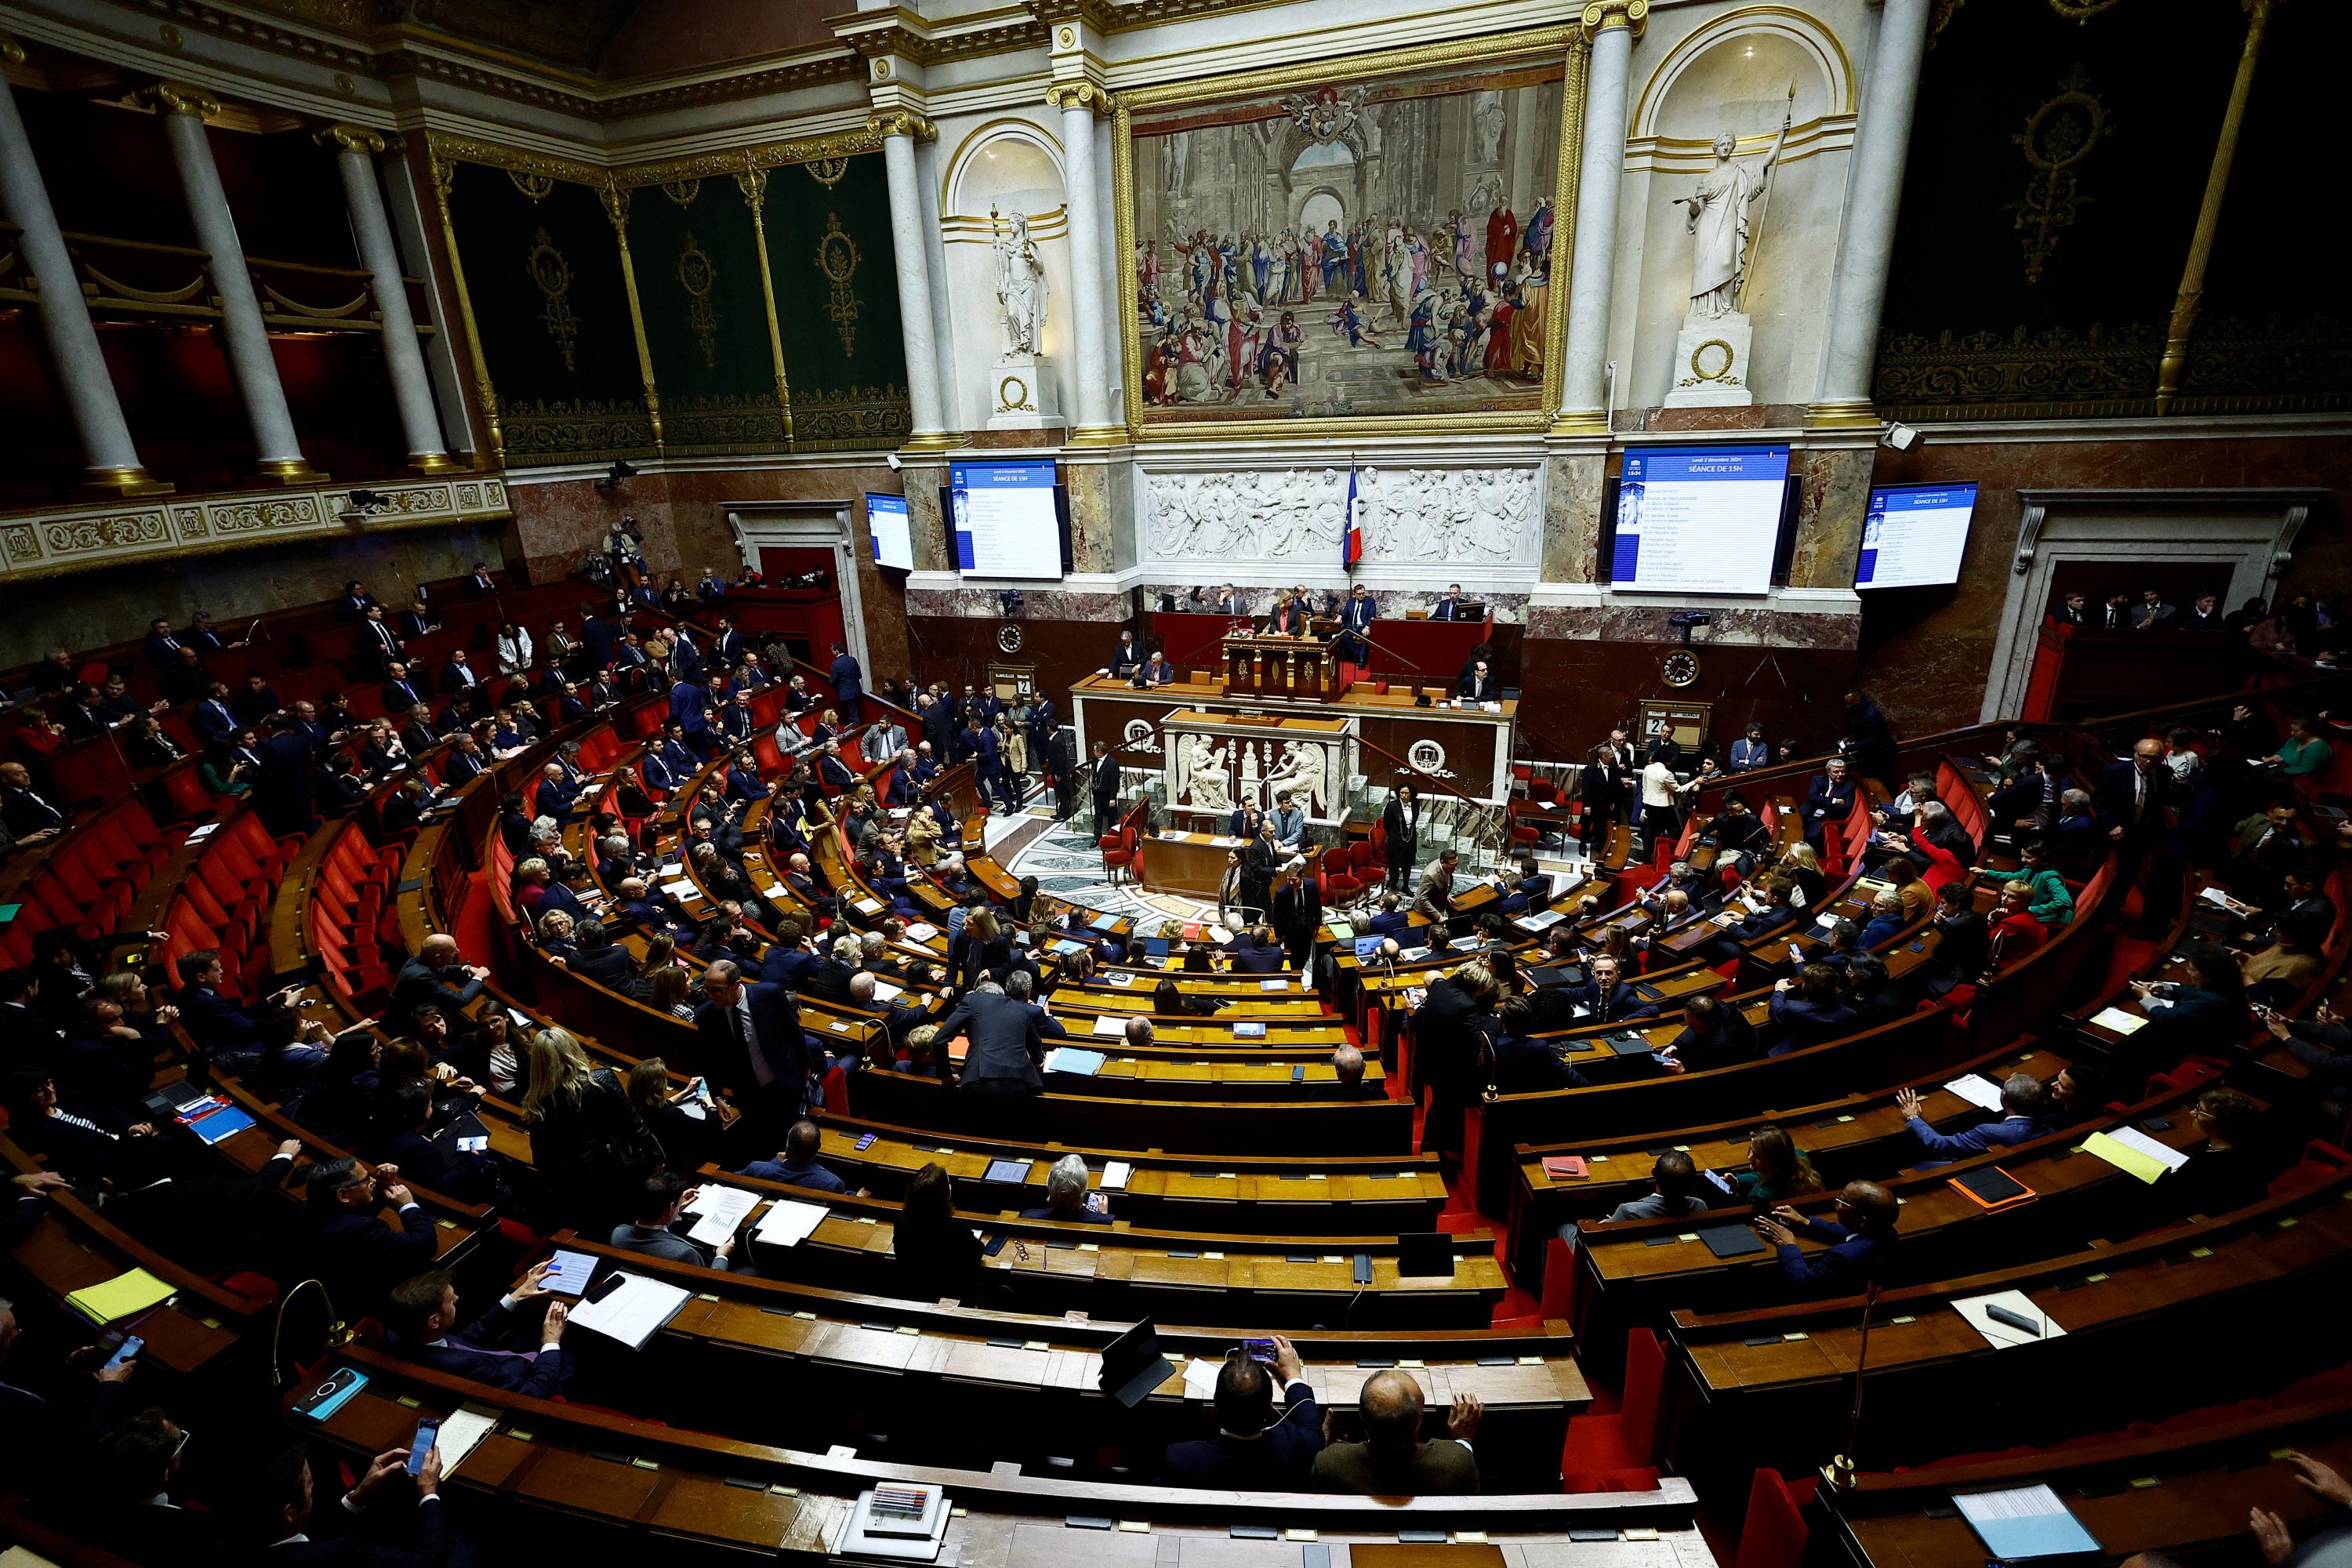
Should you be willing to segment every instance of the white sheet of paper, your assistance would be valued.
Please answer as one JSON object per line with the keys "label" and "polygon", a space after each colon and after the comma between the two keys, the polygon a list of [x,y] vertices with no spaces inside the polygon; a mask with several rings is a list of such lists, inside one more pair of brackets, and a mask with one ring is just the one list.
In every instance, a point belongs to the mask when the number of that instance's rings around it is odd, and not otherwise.
{"label": "white sheet of paper", "polygon": [[441,1453],[441,1468],[444,1474],[454,1473],[481,1439],[494,1429],[498,1417],[494,1415],[461,1408],[444,1418],[434,1445]]}
{"label": "white sheet of paper", "polygon": [[698,898],[700,890],[691,880],[680,879],[661,884],[661,891],[683,899]]}
{"label": "white sheet of paper", "polygon": [[2114,1129],[2109,1134],[2111,1138],[2159,1162],[2168,1170],[2178,1170],[2189,1162],[2189,1156],[2164,1143],[2136,1128],[2126,1126]]}
{"label": "white sheet of paper", "polygon": [[683,1212],[699,1216],[688,1234],[690,1239],[714,1247],[726,1241],[758,1204],[760,1195],[749,1191],[717,1185],[703,1185],[695,1201]]}
{"label": "white sheet of paper", "polygon": [[896,984],[877,978],[873,988],[876,1001],[887,1003],[903,994],[903,988]]}
{"label": "white sheet of paper", "polygon": [[1970,1103],[1990,1111],[2001,1111],[2003,1108],[2000,1088],[1981,1075],[1970,1074],[1944,1083],[1943,1088]]}
{"label": "white sheet of paper", "polygon": [[1223,1363],[1198,1357],[1188,1359],[1183,1374],[1186,1396],[1206,1400],[1213,1398]]}
{"label": "white sheet of paper", "polygon": [[2126,1012],[2119,1008],[2111,1006],[2103,1008],[2090,1019],[2093,1024],[2127,1036],[2145,1026],[2148,1020],[2146,1016]]}
{"label": "white sheet of paper", "polygon": [[635,1348],[639,1348],[690,1298],[688,1290],[651,1278],[623,1273],[623,1284],[598,1301],[584,1302],[571,1312],[572,1325],[601,1333]]}
{"label": "white sheet of paper", "polygon": [[938,933],[938,928],[928,922],[917,922],[907,927],[905,934],[909,940],[919,942],[927,942]]}
{"label": "white sheet of paper", "polygon": [[[1996,1348],[2009,1348],[2063,1336],[2066,1331],[2021,1291],[2012,1289],[1952,1300],[1951,1305]],[[2038,1337],[1991,1319],[1987,1309],[1996,1304],[2042,1325],[2042,1334]]]}
{"label": "white sheet of paper", "polygon": [[808,1237],[830,1212],[826,1205],[791,1199],[778,1199],[762,1215],[755,1230],[757,1239],[781,1247],[795,1246]]}
{"label": "white sheet of paper", "polygon": [[1105,1015],[1097,1016],[1091,1033],[1094,1037],[1123,1037],[1126,1027],[1125,1018],[1117,1016]]}
{"label": "white sheet of paper", "polygon": [[1101,1183],[1102,1189],[1108,1191],[1124,1190],[1131,1177],[1132,1166],[1129,1162],[1112,1161],[1108,1163]]}

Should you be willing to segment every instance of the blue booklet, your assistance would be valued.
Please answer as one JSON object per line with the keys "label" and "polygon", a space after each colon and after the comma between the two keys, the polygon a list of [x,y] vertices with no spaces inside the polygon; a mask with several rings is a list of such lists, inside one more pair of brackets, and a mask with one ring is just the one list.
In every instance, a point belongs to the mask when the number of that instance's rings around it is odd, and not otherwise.
{"label": "blue booklet", "polygon": [[1043,1065],[1045,1071],[1092,1077],[1098,1073],[1107,1059],[1103,1053],[1064,1045],[1049,1053]]}
{"label": "blue booklet", "polygon": [[256,1125],[254,1117],[236,1106],[223,1106],[198,1117],[189,1123],[190,1128],[208,1146],[216,1144],[237,1132]]}
{"label": "blue booklet", "polygon": [[2079,1553],[2098,1553],[2105,1550],[2045,1483],[2017,1488],[1951,1496],[1954,1504],[1982,1540],[1991,1557],[2012,1560]]}

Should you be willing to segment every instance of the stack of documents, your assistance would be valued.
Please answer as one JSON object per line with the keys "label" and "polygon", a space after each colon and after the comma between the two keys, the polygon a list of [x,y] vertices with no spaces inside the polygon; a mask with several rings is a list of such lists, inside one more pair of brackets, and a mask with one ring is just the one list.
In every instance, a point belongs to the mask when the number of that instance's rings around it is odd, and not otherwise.
{"label": "stack of documents", "polygon": [[620,1273],[621,1283],[594,1301],[585,1301],[572,1310],[569,1321],[572,1325],[603,1334],[634,1349],[639,1348],[689,1300],[689,1291],[649,1277]]}
{"label": "stack of documents", "polygon": [[162,1303],[173,1296],[174,1288],[142,1268],[133,1268],[110,1279],[68,1293],[65,1301],[96,1323],[102,1326]]}
{"label": "stack of documents", "polygon": [[825,1205],[779,1198],[762,1215],[754,1234],[758,1240],[768,1245],[784,1247],[793,1247],[808,1237],[831,1211]]}
{"label": "stack of documents", "polygon": [[2189,1156],[2150,1137],[2137,1129],[2125,1126],[2113,1132],[2095,1132],[2083,1143],[2083,1149],[2152,1185],[2165,1172],[2178,1169],[2188,1163]]}
{"label": "stack of documents", "polygon": [[725,1186],[707,1185],[700,1188],[695,1201],[683,1211],[698,1218],[688,1233],[688,1239],[715,1247],[730,1239],[759,1202],[759,1195],[751,1192]]}

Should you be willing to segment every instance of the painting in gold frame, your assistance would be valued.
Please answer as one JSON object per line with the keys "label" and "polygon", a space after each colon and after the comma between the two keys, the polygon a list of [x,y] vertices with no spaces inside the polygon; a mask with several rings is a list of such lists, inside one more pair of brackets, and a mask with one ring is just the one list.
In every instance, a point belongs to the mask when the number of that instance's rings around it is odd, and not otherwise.
{"label": "painting in gold frame", "polygon": [[1131,270],[1121,301],[1129,434],[1140,437],[1540,428],[1555,398],[1574,166],[1569,114],[1580,98],[1583,56],[1570,27],[1519,35],[1507,45],[1446,44],[1225,79],[1129,89],[1118,101],[1114,166],[1119,244]]}

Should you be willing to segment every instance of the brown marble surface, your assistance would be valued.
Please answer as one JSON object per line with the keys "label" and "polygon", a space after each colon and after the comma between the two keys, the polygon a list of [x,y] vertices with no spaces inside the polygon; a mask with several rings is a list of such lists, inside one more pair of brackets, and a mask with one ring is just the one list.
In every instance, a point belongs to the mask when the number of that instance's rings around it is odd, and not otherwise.
{"label": "brown marble surface", "polygon": [[1853,585],[1871,489],[1874,447],[1800,449],[1791,454],[1792,469],[1799,482],[1799,514],[1788,579],[1791,586],[1843,589]]}
{"label": "brown marble surface", "polygon": [[1596,580],[1601,510],[1607,458],[1600,452],[1554,452],[1548,461],[1540,559],[1543,581],[1584,584]]}
{"label": "brown marble surface", "polygon": [[[1717,608],[1713,625],[1699,630],[1691,645],[1701,653],[1713,645],[1848,650],[1855,646],[1861,629],[1857,616],[1811,613],[1759,607]],[[1528,612],[1528,635],[1531,639],[1622,643],[1683,644],[1683,632],[1669,622],[1681,606],[1675,603],[1586,605],[1538,605]]]}

